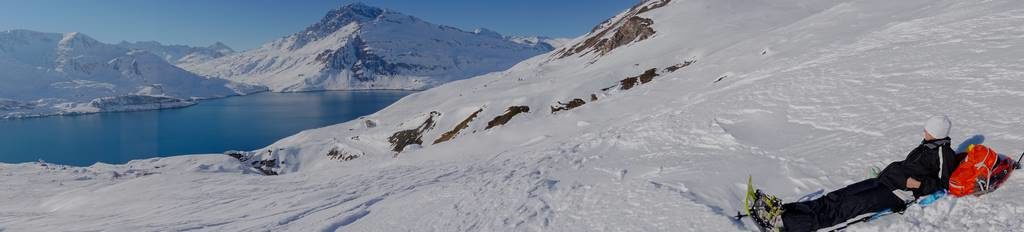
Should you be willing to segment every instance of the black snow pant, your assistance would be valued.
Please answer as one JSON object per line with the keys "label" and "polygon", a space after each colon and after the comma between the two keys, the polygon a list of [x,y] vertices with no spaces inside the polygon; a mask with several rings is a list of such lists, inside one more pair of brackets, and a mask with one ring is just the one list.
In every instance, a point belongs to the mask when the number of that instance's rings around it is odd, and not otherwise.
{"label": "black snow pant", "polygon": [[782,216],[783,222],[783,230],[788,231],[812,231],[833,226],[864,214],[890,209],[897,212],[902,211],[906,206],[904,202],[893,193],[891,189],[883,184],[877,178],[871,178],[829,193],[815,200],[791,203],[783,205],[784,211]]}

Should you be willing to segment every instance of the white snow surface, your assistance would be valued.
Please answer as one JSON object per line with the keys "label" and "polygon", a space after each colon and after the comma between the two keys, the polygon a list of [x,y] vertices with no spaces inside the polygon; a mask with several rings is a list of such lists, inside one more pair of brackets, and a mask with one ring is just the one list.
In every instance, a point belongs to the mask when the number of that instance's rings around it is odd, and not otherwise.
{"label": "white snow surface", "polygon": [[[158,102],[166,102],[164,98],[172,98],[180,101],[240,95],[266,90],[265,88],[214,78],[200,76],[181,69],[148,52],[129,49],[100,42],[80,33],[47,33],[24,30],[0,31],[0,97],[7,100],[0,100],[0,118],[40,116],[59,114],[69,114],[146,109],[160,108]],[[91,105],[92,101],[110,97],[129,98],[136,100],[156,100],[152,102],[132,101],[118,101],[139,103],[143,105],[129,105],[98,107]],[[180,107],[182,104],[173,104],[166,107]]]}
{"label": "white snow surface", "polygon": [[[757,0],[678,0],[638,15],[653,20],[654,37],[624,45],[604,55],[570,56],[561,60],[553,53],[528,60],[508,70],[455,82],[411,95],[379,112],[351,122],[303,132],[256,151],[264,159],[277,159],[279,176],[260,176],[233,158],[222,155],[200,155],[134,161],[127,164],[68,167],[34,163],[0,165],[0,230],[218,231],[755,231],[751,222],[737,223],[728,218],[741,208],[746,177],[753,174],[756,185],[791,202],[811,192],[833,190],[866,178],[871,167],[899,160],[919,143],[924,119],[935,114],[949,114],[955,123],[951,135],[957,145],[971,137],[1007,154],[1019,153],[1024,136],[1023,67],[1024,2],[1008,0],[976,1],[943,0],[865,1]],[[1024,225],[1019,217],[1024,211],[1024,176],[1016,174],[997,192],[979,197],[945,198],[928,208],[912,207],[906,213],[851,227],[848,231],[1021,231]],[[434,111],[436,126],[422,135],[423,145],[411,145],[395,157],[386,138],[399,130],[418,128]],[[661,76],[628,90],[600,90],[655,67]],[[436,145],[432,142],[478,109],[484,109],[455,139]],[[487,122],[518,104],[532,109],[505,124],[486,130]],[[549,107],[576,98],[585,99],[585,106],[552,114]],[[348,161],[330,160],[326,155],[331,149],[361,157]],[[663,68],[694,60],[691,65],[670,73]]]}
{"label": "white snow surface", "polygon": [[378,89],[398,89],[421,90],[448,82],[506,69],[523,60],[550,51],[550,47],[521,44],[506,39],[496,32],[485,30],[470,32],[447,26],[431,24],[420,19],[393,11],[355,3],[331,11],[320,21],[304,30],[268,43],[257,49],[227,56],[207,62],[192,64],[181,64],[184,68],[200,74],[267,86],[273,91],[284,92],[326,90]]}

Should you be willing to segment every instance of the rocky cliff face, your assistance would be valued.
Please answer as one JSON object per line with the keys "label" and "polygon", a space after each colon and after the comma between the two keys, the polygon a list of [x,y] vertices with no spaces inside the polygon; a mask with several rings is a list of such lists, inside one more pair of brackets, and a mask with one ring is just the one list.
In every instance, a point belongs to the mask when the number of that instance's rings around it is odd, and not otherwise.
{"label": "rocky cliff face", "polygon": [[564,48],[557,53],[562,58],[578,54],[583,55],[594,53],[599,56],[603,55],[621,46],[637,41],[644,41],[657,33],[652,27],[655,22],[651,18],[646,18],[639,15],[664,6],[671,2],[671,0],[654,0],[652,1],[644,1],[633,7],[629,10],[597,26],[587,35],[585,40],[575,44],[568,48]]}

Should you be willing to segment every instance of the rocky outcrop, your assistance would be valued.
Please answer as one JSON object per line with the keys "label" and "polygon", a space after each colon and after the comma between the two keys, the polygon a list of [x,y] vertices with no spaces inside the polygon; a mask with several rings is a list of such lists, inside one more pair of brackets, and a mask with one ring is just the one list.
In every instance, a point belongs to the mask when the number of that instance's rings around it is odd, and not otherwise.
{"label": "rocky outcrop", "polygon": [[155,96],[133,95],[126,95],[128,96],[108,97],[96,99],[90,102],[89,105],[100,109],[110,109],[144,105],[176,105],[191,104],[191,102],[187,102],[183,100],[175,98]]}
{"label": "rocky outcrop", "polygon": [[659,76],[657,73],[657,69],[649,69],[642,74],[638,76],[630,77],[624,79],[620,81],[620,88],[623,90],[628,90],[639,84],[645,84],[653,80],[653,78]]}
{"label": "rocky outcrop", "polygon": [[693,64],[697,61],[695,60],[688,60],[684,62],[679,64],[668,67],[664,69],[664,72],[674,72],[680,69],[684,68]]}
{"label": "rocky outcrop", "polygon": [[[583,105],[587,103],[584,100],[577,98],[567,103],[557,102],[558,106],[552,106],[551,108],[551,112],[554,113],[561,111],[574,109]],[[592,99],[596,100],[597,96],[592,94],[591,97]]]}
{"label": "rocky outcrop", "polygon": [[509,122],[513,118],[519,114],[524,113],[529,113],[531,107],[525,106],[510,106],[504,114],[497,117],[490,121],[485,129],[490,129],[497,126],[503,125]]}
{"label": "rocky outcrop", "polygon": [[439,69],[436,67],[430,67],[419,65],[403,63],[397,63],[389,62],[379,55],[373,53],[371,48],[359,36],[355,36],[351,42],[342,48],[337,50],[326,50],[319,54],[315,60],[324,64],[325,70],[334,72],[338,71],[347,70],[351,72],[354,80],[362,82],[368,82],[376,80],[376,77],[381,75],[386,76],[398,75],[404,72],[414,70],[426,70]]}
{"label": "rocky outcrop", "polygon": [[455,138],[463,129],[468,128],[470,123],[484,110],[480,109],[473,113],[457,125],[451,130],[441,135],[438,139],[434,141],[434,144],[445,142]]}
{"label": "rocky outcrop", "polygon": [[[605,88],[601,89],[601,91],[609,91],[614,89],[617,87],[621,90],[629,90],[639,85],[648,83],[654,80],[654,78],[666,73],[671,73],[696,63],[696,60],[691,59],[678,64],[667,67],[660,73],[658,72],[659,68],[652,68],[637,76],[629,77],[620,80],[618,84]],[[557,106],[551,106],[552,115],[557,112],[570,110],[582,106],[587,103],[587,102],[579,98],[577,98],[567,103],[557,102]],[[598,100],[597,94],[590,94],[590,101],[593,102]]]}
{"label": "rocky outcrop", "polygon": [[609,20],[595,28],[584,41],[567,48],[563,49],[556,53],[559,58],[563,58],[578,54],[582,56],[593,53],[599,56],[606,54],[611,51],[624,45],[648,39],[657,32],[651,27],[654,23],[653,19],[645,18],[638,15],[664,6],[671,2],[671,0],[649,0],[640,3],[629,10],[615,18]]}
{"label": "rocky outcrop", "polygon": [[344,151],[337,147],[334,147],[328,152],[327,157],[333,160],[346,161],[354,160],[355,159],[360,157],[361,155],[354,154],[348,151]]}
{"label": "rocky outcrop", "polygon": [[429,117],[421,124],[416,128],[406,130],[398,131],[388,138],[388,142],[392,144],[392,151],[397,152],[401,152],[409,145],[423,145],[422,137],[424,133],[434,128],[436,123],[434,118],[441,115],[435,111],[430,113]]}
{"label": "rocky outcrop", "polygon": [[296,49],[305,45],[310,42],[322,39],[352,23],[364,23],[376,19],[385,13],[384,9],[373,7],[360,3],[353,3],[345,6],[341,8],[329,11],[320,21],[308,27],[301,32],[294,35],[296,42],[291,45],[290,49]]}
{"label": "rocky outcrop", "polygon": [[252,170],[264,175],[278,175],[279,173],[277,170],[280,166],[277,159],[269,158],[264,157],[273,157],[273,152],[269,149],[267,153],[261,154],[254,152],[228,151],[223,154],[234,158],[241,162],[243,166],[249,167]]}

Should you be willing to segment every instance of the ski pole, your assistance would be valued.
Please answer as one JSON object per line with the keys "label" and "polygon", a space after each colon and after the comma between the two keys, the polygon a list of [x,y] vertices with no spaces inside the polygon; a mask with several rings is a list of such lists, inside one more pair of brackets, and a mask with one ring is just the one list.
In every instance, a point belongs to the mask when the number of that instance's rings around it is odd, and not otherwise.
{"label": "ski pole", "polygon": [[1020,157],[1017,158],[1017,163],[1018,164],[1014,165],[1014,169],[1019,169],[1017,170],[1021,169],[1021,158],[1024,158],[1024,152],[1022,152]]}

